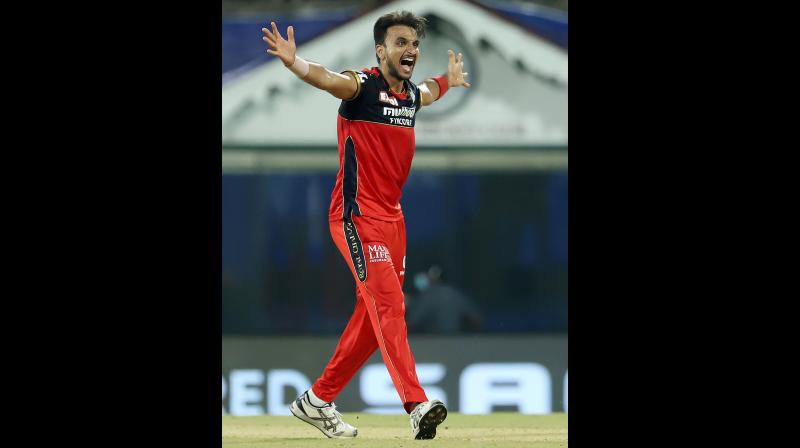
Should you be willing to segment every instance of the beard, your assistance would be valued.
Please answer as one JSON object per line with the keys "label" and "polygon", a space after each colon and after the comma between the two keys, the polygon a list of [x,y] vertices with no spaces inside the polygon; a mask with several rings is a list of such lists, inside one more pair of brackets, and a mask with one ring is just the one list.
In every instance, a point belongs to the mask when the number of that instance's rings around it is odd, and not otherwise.
{"label": "beard", "polygon": [[400,72],[395,64],[391,60],[387,58],[386,63],[387,61],[388,70],[390,75],[397,79],[406,80],[410,79],[413,72],[413,67],[410,74],[406,76]]}

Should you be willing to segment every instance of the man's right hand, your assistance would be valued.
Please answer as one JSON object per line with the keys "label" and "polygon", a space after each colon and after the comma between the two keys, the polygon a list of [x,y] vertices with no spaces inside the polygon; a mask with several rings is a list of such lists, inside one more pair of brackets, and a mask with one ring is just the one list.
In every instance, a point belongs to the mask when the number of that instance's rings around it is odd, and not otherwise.
{"label": "man's right hand", "polygon": [[289,26],[287,30],[288,40],[284,39],[279,32],[275,22],[271,22],[271,30],[262,27],[263,39],[270,47],[266,52],[281,59],[285,66],[303,81],[315,87],[328,92],[337,98],[345,100],[352,100],[358,95],[361,86],[358,75],[352,72],[345,74],[332,72],[320,64],[305,61],[303,58],[296,56],[296,47],[293,27]]}
{"label": "man's right hand", "polygon": [[261,28],[264,35],[263,40],[271,47],[266,52],[281,59],[285,66],[290,67],[295,61],[296,49],[293,26],[288,26],[287,33],[288,40],[284,39],[279,32],[275,22],[271,22],[272,31],[266,28]]}

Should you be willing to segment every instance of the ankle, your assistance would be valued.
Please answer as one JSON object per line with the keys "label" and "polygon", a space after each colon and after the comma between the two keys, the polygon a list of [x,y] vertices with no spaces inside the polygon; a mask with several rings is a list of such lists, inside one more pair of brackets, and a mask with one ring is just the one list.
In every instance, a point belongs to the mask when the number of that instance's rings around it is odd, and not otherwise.
{"label": "ankle", "polygon": [[329,404],[329,403],[320,398],[314,393],[312,389],[308,389],[307,393],[310,404],[314,406],[319,408]]}

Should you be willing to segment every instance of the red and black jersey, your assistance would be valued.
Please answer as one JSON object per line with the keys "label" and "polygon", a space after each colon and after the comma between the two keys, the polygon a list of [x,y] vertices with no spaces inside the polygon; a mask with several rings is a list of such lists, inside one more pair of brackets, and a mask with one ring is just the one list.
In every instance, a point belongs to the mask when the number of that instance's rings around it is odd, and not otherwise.
{"label": "red and black jersey", "polygon": [[335,187],[332,193],[329,215],[331,219],[348,219],[354,214],[393,222],[403,218],[400,204],[401,190],[408,176],[415,149],[414,125],[416,113],[422,105],[418,87],[408,80],[404,81],[403,93],[393,92],[378,67],[355,72],[360,82],[360,91],[354,99],[342,101],[339,111],[337,128],[339,161],[340,165]]}

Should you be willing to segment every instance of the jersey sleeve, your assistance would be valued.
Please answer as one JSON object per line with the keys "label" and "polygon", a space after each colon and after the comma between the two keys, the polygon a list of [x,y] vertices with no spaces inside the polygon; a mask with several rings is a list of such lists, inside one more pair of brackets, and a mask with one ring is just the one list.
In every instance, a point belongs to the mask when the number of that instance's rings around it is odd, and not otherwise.
{"label": "jersey sleeve", "polygon": [[421,100],[421,93],[418,86],[415,84],[411,82],[409,82],[410,85],[414,95],[414,106],[417,111],[422,107]]}
{"label": "jersey sleeve", "polygon": [[359,98],[364,90],[366,85],[368,85],[370,79],[370,75],[368,69],[364,69],[360,71],[352,70],[345,70],[340,73],[344,74],[348,73],[353,75],[358,82],[357,90],[353,97],[343,101],[351,102]]}

